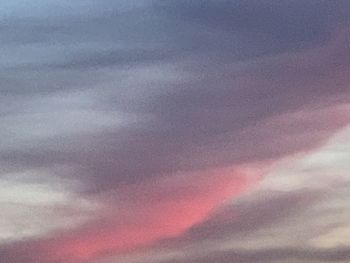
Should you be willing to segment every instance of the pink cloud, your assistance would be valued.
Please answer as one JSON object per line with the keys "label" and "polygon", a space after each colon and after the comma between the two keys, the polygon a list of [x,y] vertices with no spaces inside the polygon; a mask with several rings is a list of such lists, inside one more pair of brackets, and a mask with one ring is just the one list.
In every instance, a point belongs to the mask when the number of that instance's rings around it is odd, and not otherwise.
{"label": "pink cloud", "polygon": [[110,253],[117,254],[132,250],[138,247],[148,245],[160,239],[177,236],[195,224],[200,222],[206,218],[208,214],[226,199],[236,196],[243,192],[259,178],[260,174],[248,174],[243,170],[228,168],[206,171],[202,173],[182,174],[168,180],[166,178],[143,185],[137,185],[128,186],[119,192],[128,200],[119,207],[110,203],[109,211],[104,212],[109,216],[94,222],[72,232],[57,236],[41,242],[40,245],[50,262],[84,262],[101,255]]}

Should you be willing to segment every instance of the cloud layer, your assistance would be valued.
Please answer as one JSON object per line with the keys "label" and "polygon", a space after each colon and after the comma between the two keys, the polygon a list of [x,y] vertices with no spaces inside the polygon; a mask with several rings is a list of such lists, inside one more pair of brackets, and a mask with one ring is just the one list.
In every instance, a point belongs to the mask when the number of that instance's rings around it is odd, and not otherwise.
{"label": "cloud layer", "polygon": [[[326,1],[209,1],[109,1],[33,1],[13,0],[0,11],[1,30],[0,81],[0,190],[0,206],[4,214],[0,222],[0,261],[16,263],[141,262],[230,262],[235,258],[238,262],[275,261],[290,259],[296,262],[345,261],[349,258],[349,241],[337,233],[349,231],[331,214],[341,210],[336,200],[343,206],[348,204],[346,154],[350,151],[346,147],[338,154],[348,135],[350,91],[349,20],[350,4],[346,0]],[[303,230],[303,221],[308,215],[320,219],[318,227]],[[341,130],[345,135],[331,141],[336,149],[321,148]],[[290,241],[285,235],[294,231],[302,235]],[[306,246],[298,246],[296,240],[307,239]]]}

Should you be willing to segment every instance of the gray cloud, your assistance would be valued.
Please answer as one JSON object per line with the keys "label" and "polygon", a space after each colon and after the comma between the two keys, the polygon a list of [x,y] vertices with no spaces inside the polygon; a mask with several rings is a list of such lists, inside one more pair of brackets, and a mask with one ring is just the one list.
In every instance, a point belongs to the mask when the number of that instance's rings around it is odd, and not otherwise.
{"label": "gray cloud", "polygon": [[286,248],[284,249],[277,249],[257,251],[233,251],[219,252],[191,258],[187,260],[170,260],[165,262],[218,262],[223,263],[235,261],[236,262],[280,262],[285,259],[292,260],[299,260],[308,262],[308,261],[312,260],[315,262],[333,262],[344,261],[349,259],[350,251],[346,248],[342,248],[331,250],[314,250],[314,251],[290,248]]}
{"label": "gray cloud", "polygon": [[[5,92],[26,93],[27,88],[32,91],[24,99],[30,100],[33,93],[39,96],[44,92],[50,96],[50,91],[61,92],[67,90],[96,94],[93,109],[101,114],[106,111],[125,112],[135,114],[141,119],[145,116],[151,116],[151,121],[128,126],[120,129],[73,137],[59,136],[48,140],[38,138],[36,146],[18,151],[6,151],[1,153],[2,161],[14,167],[47,166],[58,164],[74,165],[78,167],[77,173],[93,179],[93,183],[111,186],[126,179],[132,181],[158,174],[168,174],[180,170],[201,169],[212,166],[274,158],[315,146],[328,136],[322,133],[308,137],[296,144],[298,134],[290,134],[290,122],[269,131],[270,126],[258,131],[248,131],[258,124],[276,116],[297,110],[318,107],[322,104],[345,103],[347,96],[348,73],[341,73],[348,70],[347,38],[335,37],[327,42],[319,37],[319,47],[296,54],[292,53],[275,57],[252,60],[239,65],[234,58],[227,60],[232,51],[211,45],[211,41],[221,41],[223,28],[225,34],[236,35],[235,31],[227,30],[231,16],[233,25],[246,25],[253,28],[239,30],[256,32],[263,29],[260,22],[245,23],[251,13],[261,12],[262,25],[275,24],[282,28],[270,29],[277,32],[286,30],[289,35],[283,35],[288,43],[295,33],[287,27],[290,23],[301,31],[305,29],[294,12],[313,22],[325,31],[340,19],[336,14],[346,8],[321,2],[317,8],[320,12],[302,7],[296,2],[284,2],[279,5],[236,2],[225,2],[200,4],[194,0],[191,4],[166,2],[149,7],[118,12],[116,5],[104,12],[97,10],[95,15],[77,17],[53,18],[50,23],[35,22],[38,26],[48,28],[37,32],[60,42],[58,49],[42,40],[44,50],[51,51],[53,59],[33,64],[34,69],[21,71],[21,65],[15,66],[5,79]],[[104,67],[111,67],[112,72],[120,75],[119,65],[129,67],[129,78],[145,77],[133,72],[133,68],[155,64],[161,67],[162,63],[174,63],[188,75],[183,84],[171,83],[147,97],[139,99],[126,95],[128,88],[118,84],[118,76],[107,83],[103,82],[104,76],[109,76]],[[192,42],[191,34],[180,36],[175,26],[177,22],[187,30],[214,32],[203,44],[220,52],[225,51],[225,59],[197,48],[189,51],[180,43],[186,41],[186,45]],[[318,127],[310,118],[310,124],[298,121],[292,125],[300,128],[300,134],[307,130],[330,132],[345,124],[346,120],[331,124],[320,123]],[[223,13],[218,25],[206,27],[206,23],[199,23],[205,13],[209,24],[215,22],[216,13]],[[147,94],[148,86],[158,84],[140,83],[135,90]],[[293,22],[278,23],[288,11]],[[264,138],[269,132],[274,134],[276,145]],[[189,18],[190,26],[186,27],[181,15]],[[173,12],[174,17],[169,20],[164,12]],[[32,21],[22,23],[22,27],[31,27]],[[85,43],[88,48],[79,50],[80,42]],[[55,33],[62,31],[64,42]],[[238,18],[230,14],[227,10],[238,13]],[[295,140],[294,144],[286,145],[285,141]],[[276,16],[270,16],[268,12],[276,12]],[[304,37],[296,35],[296,41]],[[182,54],[190,55],[187,60]],[[316,8],[316,2],[309,3]],[[169,28],[163,25],[169,21]],[[90,40],[78,34],[85,34]],[[77,45],[73,49],[69,43]],[[4,96],[4,101],[11,97]],[[297,11],[304,10],[301,15]],[[205,28],[198,28],[199,24]],[[176,57],[176,61],[169,60]]]}
{"label": "gray cloud", "polygon": [[[4,51],[0,56],[0,118],[2,143],[0,152],[1,178],[20,171],[48,169],[51,175],[81,182],[80,194],[101,194],[120,189],[128,185],[141,184],[160,178],[170,178],[180,172],[202,171],[206,169],[275,160],[286,156],[315,148],[323,143],[336,131],[350,122],[342,105],[348,103],[350,74],[348,1],[234,1],[117,1],[104,0],[70,3],[38,2],[38,8],[26,6],[31,12],[25,13],[21,3],[13,2],[12,11],[1,16],[1,47]],[[220,222],[212,234],[210,229],[211,219],[202,226],[196,226],[188,232],[189,237],[220,236],[229,228],[239,232],[273,222],[289,215],[291,209],[298,206],[299,195],[287,195],[252,205],[252,210],[241,208],[245,219],[241,222]],[[14,249],[2,248],[4,261],[11,261]],[[236,254],[245,263],[263,251],[245,255]],[[276,253],[296,255],[300,252],[287,250]],[[271,216],[277,207],[282,214]],[[276,205],[270,211],[267,203]],[[216,254],[209,262],[218,261]],[[70,168],[60,170],[61,166]]]}

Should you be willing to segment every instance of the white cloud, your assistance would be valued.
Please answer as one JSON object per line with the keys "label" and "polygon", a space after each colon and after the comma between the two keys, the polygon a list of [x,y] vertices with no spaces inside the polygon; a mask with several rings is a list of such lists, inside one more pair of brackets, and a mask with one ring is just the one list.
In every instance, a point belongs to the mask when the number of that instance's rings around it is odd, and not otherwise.
{"label": "white cloud", "polygon": [[76,195],[58,182],[41,180],[41,183],[36,183],[38,178],[48,176],[42,171],[28,171],[21,174],[11,174],[0,180],[0,204],[1,208],[0,227],[0,244],[9,242],[38,237],[49,233],[53,231],[75,227],[93,218],[94,215],[98,209],[98,203]]}

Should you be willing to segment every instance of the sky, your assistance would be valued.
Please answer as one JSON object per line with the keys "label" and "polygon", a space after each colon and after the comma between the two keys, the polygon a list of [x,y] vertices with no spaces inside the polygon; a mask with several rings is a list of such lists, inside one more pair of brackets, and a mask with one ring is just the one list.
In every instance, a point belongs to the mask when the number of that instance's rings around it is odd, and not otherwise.
{"label": "sky", "polygon": [[346,0],[249,0],[10,0],[1,4],[0,17],[0,262],[9,263],[293,263],[344,263],[350,260],[350,2]]}

